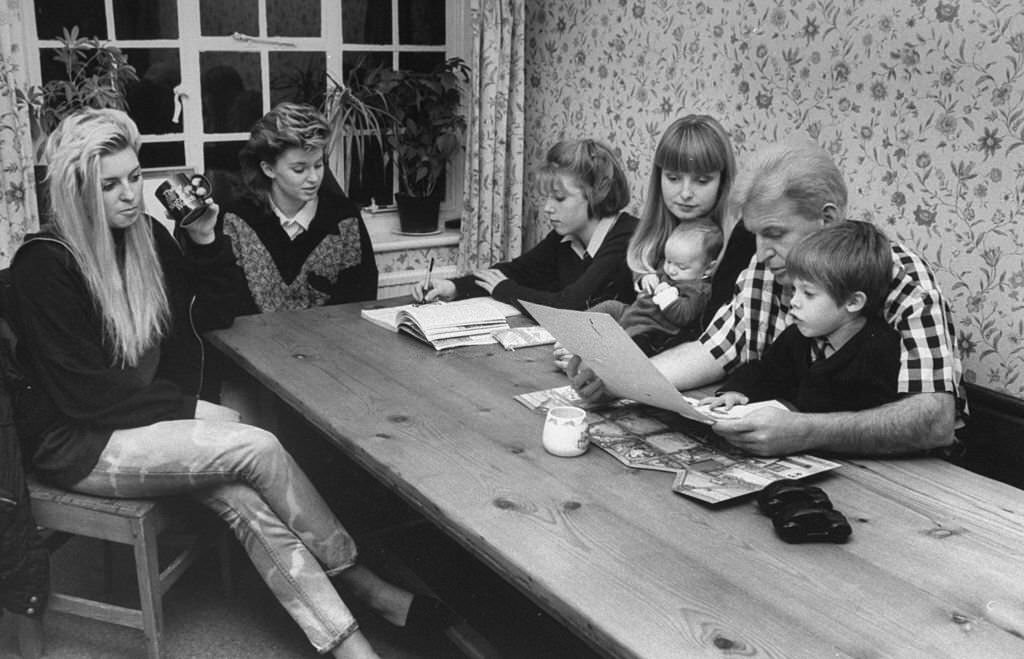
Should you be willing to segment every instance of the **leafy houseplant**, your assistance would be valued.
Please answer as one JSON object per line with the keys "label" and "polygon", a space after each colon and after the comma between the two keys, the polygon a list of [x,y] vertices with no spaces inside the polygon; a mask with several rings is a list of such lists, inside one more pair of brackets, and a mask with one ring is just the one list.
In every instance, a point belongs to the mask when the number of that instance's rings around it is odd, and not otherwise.
{"label": "leafy houseplant", "polygon": [[139,80],[137,72],[120,49],[95,37],[89,38],[80,37],[76,26],[69,31],[66,27],[58,40],[61,45],[55,49],[54,60],[62,66],[62,76],[30,88],[25,95],[33,128],[33,139],[39,155],[42,144],[63,118],[85,107],[127,109],[126,96],[127,86]]}
{"label": "leafy houseplant", "polygon": [[[467,120],[462,113],[463,86],[468,80],[469,69],[463,60],[453,57],[429,72],[393,69],[381,67],[354,71],[345,87],[332,93],[340,103],[329,115],[335,125],[336,141],[359,136],[354,143],[357,149],[366,147],[368,140],[376,140],[379,146],[386,145],[398,173],[399,192],[396,196],[402,230],[411,233],[430,233],[437,228],[440,201],[444,191],[438,185],[444,178],[447,164],[462,145]],[[352,157],[351,143],[343,154]],[[348,170],[341,173],[347,181]]]}
{"label": "leafy houseplant", "polygon": [[57,38],[61,45],[55,49],[54,60],[62,65],[62,76],[17,92],[19,102],[24,103],[29,113],[31,135],[36,157],[36,193],[41,211],[47,207],[45,189],[46,170],[43,155],[46,139],[64,118],[85,107],[127,109],[126,96],[127,86],[139,80],[137,72],[120,49],[95,37],[89,38],[79,37],[79,31],[77,25],[69,30],[65,27],[62,35]]}

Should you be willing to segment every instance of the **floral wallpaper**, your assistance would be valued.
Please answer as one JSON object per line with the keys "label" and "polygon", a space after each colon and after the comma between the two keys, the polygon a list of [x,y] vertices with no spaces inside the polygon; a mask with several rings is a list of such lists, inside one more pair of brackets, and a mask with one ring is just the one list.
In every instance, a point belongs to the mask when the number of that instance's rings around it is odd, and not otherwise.
{"label": "floral wallpaper", "polygon": [[[744,154],[793,132],[805,132],[827,148],[846,175],[850,193],[850,218],[870,219],[928,260],[950,301],[958,325],[966,380],[1020,397],[1024,395],[1024,5],[1018,0],[752,0],[737,2],[656,0],[530,0],[527,4],[526,85],[526,162],[539,163],[547,146],[561,137],[588,136],[604,139],[618,149],[631,178],[635,211],[641,207],[652,155],[662,129],[675,117],[692,112],[712,114],[730,131],[741,167]],[[530,245],[549,229],[539,224],[528,177],[526,241]]]}
{"label": "floral wallpaper", "polygon": [[10,0],[0,5],[0,268],[5,268],[26,234],[38,228],[32,148],[28,127],[28,113],[23,100],[18,98],[18,92],[25,90],[24,52],[21,42],[21,10],[17,0]]}

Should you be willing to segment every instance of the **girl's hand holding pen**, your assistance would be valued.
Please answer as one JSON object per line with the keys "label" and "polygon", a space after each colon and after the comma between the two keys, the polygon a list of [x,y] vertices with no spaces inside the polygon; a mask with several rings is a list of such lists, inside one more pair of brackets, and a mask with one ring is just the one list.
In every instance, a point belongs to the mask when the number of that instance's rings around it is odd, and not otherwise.
{"label": "girl's hand holding pen", "polygon": [[445,279],[429,282],[421,282],[414,285],[412,292],[412,296],[415,302],[420,303],[427,303],[440,300],[447,301],[454,299],[456,296],[456,289],[455,285],[452,281]]}

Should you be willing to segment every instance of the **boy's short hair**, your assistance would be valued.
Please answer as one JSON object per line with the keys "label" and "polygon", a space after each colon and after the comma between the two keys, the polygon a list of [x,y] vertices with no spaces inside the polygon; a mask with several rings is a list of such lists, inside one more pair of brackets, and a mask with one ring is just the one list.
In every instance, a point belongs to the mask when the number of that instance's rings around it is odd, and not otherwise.
{"label": "boy's short hair", "polygon": [[831,224],[801,240],[788,254],[786,268],[791,279],[802,279],[820,286],[840,305],[854,293],[861,290],[867,298],[862,314],[867,315],[878,315],[891,288],[893,265],[890,242],[882,231],[869,222],[848,220]]}
{"label": "boy's short hair", "polygon": [[716,259],[724,246],[724,235],[720,226],[712,222],[701,222],[699,223],[678,223],[666,239],[665,248],[671,242],[682,239],[697,238],[701,239],[704,253],[708,261]]}

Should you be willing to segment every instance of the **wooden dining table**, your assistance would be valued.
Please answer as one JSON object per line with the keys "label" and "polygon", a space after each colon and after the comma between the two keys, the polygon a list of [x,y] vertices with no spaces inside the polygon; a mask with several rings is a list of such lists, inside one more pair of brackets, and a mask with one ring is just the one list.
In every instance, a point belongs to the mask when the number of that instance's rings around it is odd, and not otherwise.
{"label": "wooden dining table", "polygon": [[842,467],[815,481],[848,518],[854,532],[847,543],[786,544],[750,499],[712,507],[672,492],[672,474],[627,468],[594,446],[581,457],[559,458],[545,452],[541,444],[542,416],[513,400],[516,394],[565,385],[566,377],[552,365],[550,346],[507,351],[495,344],[437,352],[406,334],[395,334],[360,319],[360,303],[238,318],[232,328],[210,333],[210,342],[323,432],[336,447],[603,655],[614,657],[811,657],[1024,657],[1024,492],[932,457],[841,460]]}

